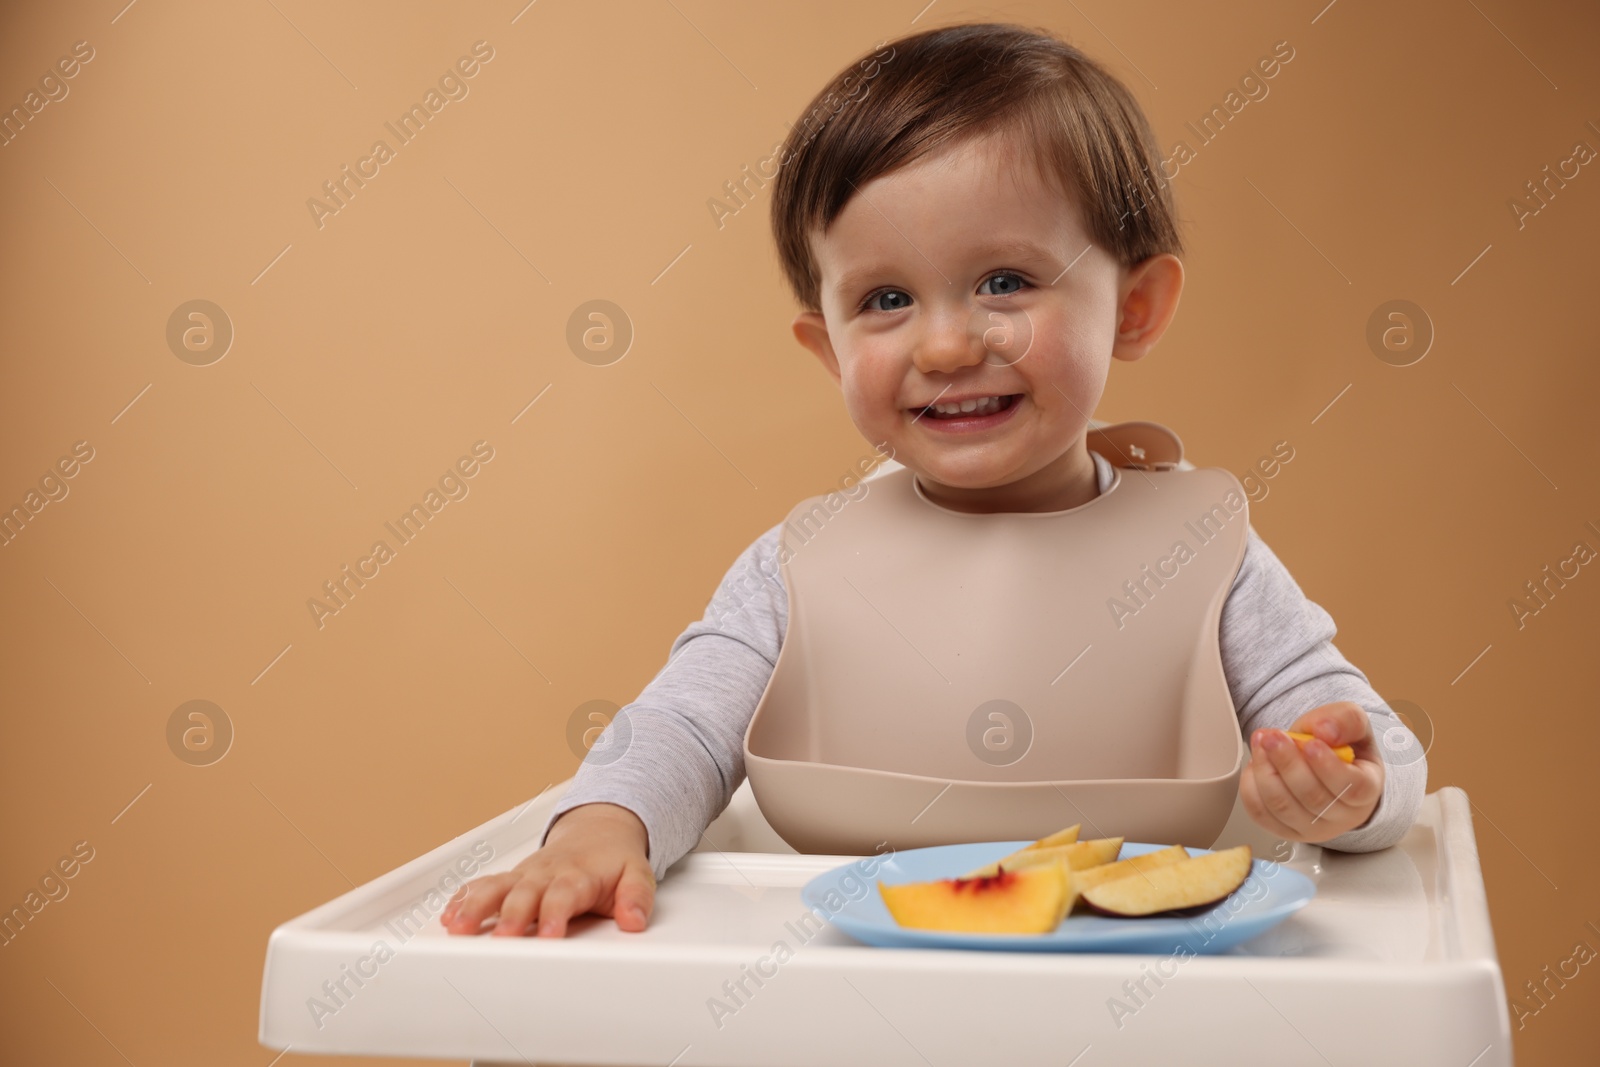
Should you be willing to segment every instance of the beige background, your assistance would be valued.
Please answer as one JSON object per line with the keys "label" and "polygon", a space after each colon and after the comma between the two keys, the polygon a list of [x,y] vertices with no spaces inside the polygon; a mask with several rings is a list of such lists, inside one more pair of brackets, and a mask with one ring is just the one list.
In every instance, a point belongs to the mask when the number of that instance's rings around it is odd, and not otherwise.
{"label": "beige background", "polygon": [[[829,379],[787,331],[796,308],[780,284],[763,195],[717,229],[705,201],[766,155],[827,76],[881,39],[937,24],[993,18],[1048,25],[1108,64],[1138,95],[1166,147],[1283,39],[1297,55],[1174,180],[1191,250],[1180,317],[1151,359],[1116,367],[1098,417],[1158,419],[1180,432],[1192,461],[1244,474],[1281,439],[1296,451],[1251,510],[1253,524],[1340,627],[1338,644],[1388,698],[1414,701],[1432,723],[1431,783],[1469,791],[1508,990],[1599,939],[1595,857],[1579,818],[1592,810],[1600,579],[1589,566],[1519,631],[1507,601],[1581,539],[1600,549],[1593,292],[1600,177],[1591,163],[1520,230],[1507,202],[1581,140],[1600,149],[1596,12],[1577,2],[1138,4],[745,4],[711,0],[420,5],[111,2],[9,5],[0,24],[0,105],[15,106],[80,39],[96,54],[0,155],[0,504],[10,508],[80,439],[95,456],[0,554],[5,725],[2,905],[9,910],[80,840],[95,856],[0,955],[0,1026],[8,1062],[268,1064],[255,1036],[263,950],[272,927],[514,805],[575,770],[565,723],[585,700],[631,701],[739,551],[802,496],[825,490],[864,450]],[[305,605],[479,439],[496,450],[469,488],[320,630]],[[479,39],[495,48],[469,88],[319,230],[305,205]],[[1519,1064],[1568,1064],[1593,1045],[1600,979],[1586,968],[1516,1035]],[[1421,363],[1389,366],[1364,341],[1373,309],[1402,297],[1424,307],[1438,334]],[[173,310],[193,298],[215,301],[237,331],[226,357],[204,368],[179,361],[164,339]],[[617,302],[637,332],[621,362],[593,367],[567,349],[567,318],[592,298]],[[220,763],[190,767],[167,748],[168,717],[195,698],[224,708],[237,735]]]}

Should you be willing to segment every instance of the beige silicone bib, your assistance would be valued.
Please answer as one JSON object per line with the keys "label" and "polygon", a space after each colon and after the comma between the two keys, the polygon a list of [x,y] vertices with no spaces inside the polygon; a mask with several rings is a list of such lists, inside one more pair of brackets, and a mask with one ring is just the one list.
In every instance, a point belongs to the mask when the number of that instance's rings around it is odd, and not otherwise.
{"label": "beige silicone bib", "polygon": [[1122,836],[1131,841],[1210,847],[1229,818],[1246,755],[1218,652],[1219,615],[1245,551],[1249,510],[1239,481],[1222,468],[1176,469],[1183,447],[1174,433],[1156,423],[1131,421],[1090,431],[1088,444],[1116,467],[1112,486],[1094,500],[1064,512],[971,514],[949,510],[926,499],[909,468],[861,482],[854,500],[835,494],[804,499],[787,516],[779,558],[788,596],[788,626],[777,663],[745,733],[745,767],[761,812],[778,834],[800,853],[852,854],[974,841],[1034,839],[1081,821],[1083,836]]}

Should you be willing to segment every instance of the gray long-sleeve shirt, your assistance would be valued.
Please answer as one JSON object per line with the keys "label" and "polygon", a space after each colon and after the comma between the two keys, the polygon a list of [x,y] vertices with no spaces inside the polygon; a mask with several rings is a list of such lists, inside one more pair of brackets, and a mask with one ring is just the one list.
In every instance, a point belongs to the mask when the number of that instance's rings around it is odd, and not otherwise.
{"label": "gray long-sleeve shirt", "polygon": [[[774,668],[787,627],[788,597],[777,563],[781,524],[768,529],[734,561],[700,620],[690,623],[671,645],[668,661],[634,701],[617,712],[552,810],[539,835],[541,844],[557,816],[583,803],[608,802],[628,808],[642,820],[648,832],[648,856],[656,879],[697,844],[704,829],[725,807],[744,778],[744,733]],[[1377,808],[1366,823],[1321,844],[1346,852],[1372,851],[1395,844],[1413,824],[1426,790],[1426,763],[1416,739],[1356,668],[1331,643],[1337,630],[1329,613],[1306,597],[1282,563],[1250,527],[1244,557],[1224,604],[1219,623],[1220,658],[1244,737],[1260,727],[1287,729],[1306,711],[1333,701],[1354,701],[1366,709],[1386,765],[1385,787]],[[1101,494],[1109,488],[1114,470],[1104,458],[1092,452]]]}

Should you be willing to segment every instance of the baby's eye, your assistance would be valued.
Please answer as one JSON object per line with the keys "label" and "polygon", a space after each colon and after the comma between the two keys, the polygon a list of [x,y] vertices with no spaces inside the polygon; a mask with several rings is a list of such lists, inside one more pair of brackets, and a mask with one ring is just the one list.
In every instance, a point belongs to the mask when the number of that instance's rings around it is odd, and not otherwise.
{"label": "baby's eye", "polygon": [[[909,305],[909,296],[902,291],[891,289],[880,289],[868,295],[859,305],[858,310],[863,311],[869,310],[886,311],[900,310]],[[1016,273],[1008,271],[999,271],[985,279],[984,284],[997,279],[1007,279],[1013,287],[1002,291],[983,294],[1001,296],[1013,295],[1030,284],[1025,279]],[[891,306],[878,306],[875,302],[884,297],[892,297],[896,302]]]}
{"label": "baby's eye", "polygon": [[1012,295],[1028,284],[1020,275],[1007,271],[999,271],[985,279],[985,283],[997,279],[1010,279],[1017,287],[1006,291],[989,293],[984,295]]}
{"label": "baby's eye", "polygon": [[[861,304],[859,310],[872,310],[887,311],[898,310],[906,306],[909,301],[909,296],[902,291],[890,289],[883,289],[870,294]],[[899,297],[903,301],[892,307],[874,307],[874,301],[887,296]]]}

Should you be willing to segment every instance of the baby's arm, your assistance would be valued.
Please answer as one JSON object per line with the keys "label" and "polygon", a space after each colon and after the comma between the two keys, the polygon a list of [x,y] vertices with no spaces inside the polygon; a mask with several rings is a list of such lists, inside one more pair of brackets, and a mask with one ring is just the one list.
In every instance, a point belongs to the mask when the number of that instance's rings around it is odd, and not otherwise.
{"label": "baby's arm", "polygon": [[539,833],[541,847],[511,871],[474,880],[452,898],[441,918],[450,933],[477,934],[483,921],[499,914],[498,934],[516,936],[537,920],[540,935],[563,936],[569,917],[587,912],[613,915],[622,929],[642,930],[653,907],[655,883],[675,861],[695,847],[705,827],[724,809],[744,777],[743,734],[772,672],[787,622],[787,597],[776,564],[780,527],[771,528],[743,552],[728,571],[701,619],[690,624],[673,643],[667,663],[632,703],[621,709],[586,756]]}
{"label": "baby's arm", "polygon": [[[745,730],[774,668],[787,620],[787,598],[776,565],[780,527],[772,527],[745,549],[728,570],[701,618],[687,626],[671,645],[668,662],[633,702],[620,710],[595,745],[545,823],[541,843],[558,817],[578,805],[602,801],[626,807],[637,815],[647,828],[649,861],[656,877],[696,846],[705,827],[723,811],[744,777],[743,740]],[[621,756],[598,758],[609,744],[624,746]]]}
{"label": "baby's arm", "polygon": [[[1367,742],[1355,744],[1358,759],[1382,761],[1382,792],[1372,813],[1363,824],[1318,843],[1347,853],[1372,851],[1396,844],[1414,822],[1425,792],[1427,768],[1420,744],[1372,687],[1363,672],[1348,662],[1331,642],[1337,630],[1329,613],[1306,597],[1282,563],[1251,526],[1245,556],[1221,615],[1220,643],[1224,669],[1245,737],[1262,728],[1292,730],[1305,714],[1324,705],[1351,702],[1364,708],[1371,727]],[[1359,795],[1359,784],[1347,795]]]}

